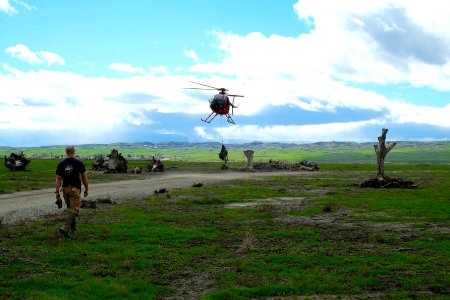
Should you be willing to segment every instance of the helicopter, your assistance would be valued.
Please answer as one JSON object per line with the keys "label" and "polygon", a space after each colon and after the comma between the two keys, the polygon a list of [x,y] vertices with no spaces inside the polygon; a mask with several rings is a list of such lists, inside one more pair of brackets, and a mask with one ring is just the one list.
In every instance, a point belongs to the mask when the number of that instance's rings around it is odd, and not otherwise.
{"label": "helicopter", "polygon": [[[241,95],[228,94],[228,89],[224,88],[218,88],[207,85],[200,83],[189,81],[192,83],[207,87],[208,88],[184,88],[187,89],[214,90],[220,91],[215,95],[209,100],[210,104],[210,107],[212,111],[210,115],[205,119],[200,119],[204,122],[209,123],[214,120],[217,115],[225,115],[228,122],[232,124],[236,124],[232,117],[234,109],[238,107],[234,103],[235,97],[245,97]],[[230,97],[233,99],[230,102]],[[231,115],[230,112],[230,106],[231,108]]]}

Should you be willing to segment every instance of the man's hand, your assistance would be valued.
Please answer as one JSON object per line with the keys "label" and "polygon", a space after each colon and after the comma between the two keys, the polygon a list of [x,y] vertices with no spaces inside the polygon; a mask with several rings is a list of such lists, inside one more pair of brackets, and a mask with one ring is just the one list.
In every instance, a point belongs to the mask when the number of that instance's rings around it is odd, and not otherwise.
{"label": "man's hand", "polygon": [[61,209],[62,207],[62,200],[60,195],[59,192],[54,194],[56,195],[56,199],[55,203],[58,207],[58,209]]}
{"label": "man's hand", "polygon": [[84,197],[87,197],[88,195],[88,190],[85,190],[84,193]]}

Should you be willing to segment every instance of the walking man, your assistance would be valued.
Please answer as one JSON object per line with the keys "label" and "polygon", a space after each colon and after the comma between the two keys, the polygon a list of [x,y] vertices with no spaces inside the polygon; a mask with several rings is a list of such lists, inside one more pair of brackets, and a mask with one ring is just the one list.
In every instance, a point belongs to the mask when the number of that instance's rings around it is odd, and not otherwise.
{"label": "walking man", "polygon": [[55,187],[56,203],[60,209],[62,206],[62,200],[60,194],[61,182],[62,184],[62,189],[63,197],[68,209],[68,216],[65,225],[59,228],[59,232],[66,238],[70,238],[69,233],[74,233],[78,231],[76,224],[76,217],[79,212],[81,204],[80,193],[81,195],[81,180],[85,188],[84,197],[88,197],[88,180],[84,163],[75,158],[75,148],[72,146],[66,146],[66,158],[59,163],[56,172],[56,180]]}

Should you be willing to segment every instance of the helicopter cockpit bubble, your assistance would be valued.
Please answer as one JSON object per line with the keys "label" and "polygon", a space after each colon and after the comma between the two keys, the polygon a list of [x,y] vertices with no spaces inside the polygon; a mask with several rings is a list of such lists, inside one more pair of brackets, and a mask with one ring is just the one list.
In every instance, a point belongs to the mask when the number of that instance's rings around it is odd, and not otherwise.
{"label": "helicopter cockpit bubble", "polygon": [[214,110],[215,109],[220,109],[224,108],[224,106],[229,104],[229,98],[224,94],[217,94],[211,98],[210,101],[210,108]]}

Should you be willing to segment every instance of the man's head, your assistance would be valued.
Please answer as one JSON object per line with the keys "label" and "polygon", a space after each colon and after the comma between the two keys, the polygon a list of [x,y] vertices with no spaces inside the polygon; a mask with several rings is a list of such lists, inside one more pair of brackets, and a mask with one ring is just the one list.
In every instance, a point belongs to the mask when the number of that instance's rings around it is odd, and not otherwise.
{"label": "man's head", "polygon": [[66,149],[66,153],[67,157],[74,157],[75,155],[75,150],[74,146],[67,146]]}

